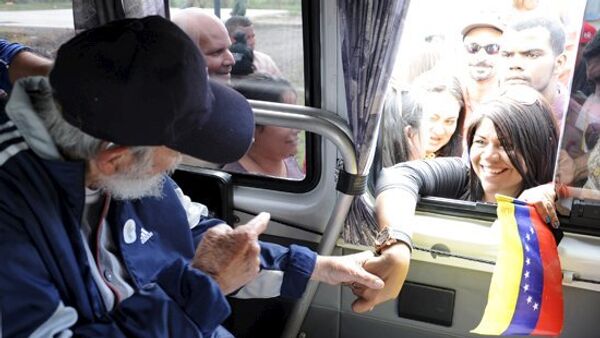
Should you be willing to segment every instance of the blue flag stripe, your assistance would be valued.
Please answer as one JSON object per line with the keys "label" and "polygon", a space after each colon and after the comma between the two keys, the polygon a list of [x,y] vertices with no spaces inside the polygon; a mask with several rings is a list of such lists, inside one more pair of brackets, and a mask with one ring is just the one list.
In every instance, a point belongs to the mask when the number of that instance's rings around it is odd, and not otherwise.
{"label": "blue flag stripe", "polygon": [[515,204],[515,216],[522,245],[524,263],[521,273],[521,280],[519,293],[515,310],[511,323],[502,335],[526,335],[531,333],[536,326],[539,317],[541,306],[541,300],[543,288],[544,273],[540,255],[539,245],[536,232],[530,218],[530,212],[529,207],[525,205]]}

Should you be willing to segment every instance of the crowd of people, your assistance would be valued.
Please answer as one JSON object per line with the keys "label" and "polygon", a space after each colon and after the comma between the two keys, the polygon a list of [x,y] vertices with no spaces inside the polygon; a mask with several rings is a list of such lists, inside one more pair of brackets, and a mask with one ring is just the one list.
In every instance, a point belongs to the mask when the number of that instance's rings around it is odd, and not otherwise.
{"label": "crowd of people", "polygon": [[[560,18],[541,14],[542,10],[523,8],[517,13],[512,13],[509,20],[501,23],[498,16],[482,16],[462,28],[462,51],[454,58],[443,58],[444,35],[427,35],[422,43],[429,46],[423,59],[409,59],[415,63],[403,66],[404,71],[393,84],[392,94],[401,90],[403,97],[415,97],[403,107],[384,106],[382,137],[391,137],[395,141],[381,140],[382,145],[400,142],[413,148],[408,150],[398,147],[380,147],[381,158],[405,160],[394,163],[382,161],[383,169],[378,178],[376,193],[376,214],[380,229],[392,229],[403,238],[412,236],[415,210],[419,196],[436,196],[473,201],[494,202],[496,193],[521,199],[531,203],[549,226],[556,228],[560,225],[557,210],[562,210],[557,199],[580,198],[599,199],[600,151],[598,120],[600,113],[597,103],[598,79],[595,62],[600,59],[600,37],[592,25],[584,22],[579,39],[580,56],[574,60],[566,32]],[[456,101],[451,101],[431,92],[429,82],[422,79],[435,72],[438,82],[448,73],[460,83]],[[461,140],[462,151],[445,153],[439,151],[439,145],[449,146],[454,135]],[[410,141],[414,134],[411,128],[387,130],[396,126],[418,126],[423,138],[431,142],[418,143]],[[574,97],[567,91],[569,68],[579,70],[575,75],[586,79],[573,79],[580,88],[573,88]],[[410,262],[406,258],[387,268],[401,275]],[[447,120],[446,129],[436,128],[435,123],[440,116],[455,117]],[[422,109],[421,120],[414,122],[414,106]],[[431,110],[433,100],[445,103]],[[405,156],[405,154],[422,154],[420,159]],[[559,135],[562,130],[564,138],[559,146]],[[557,177],[552,176],[557,163]],[[415,70],[423,70],[422,74],[414,74]]]}
{"label": "crowd of people", "polygon": [[[515,0],[512,14],[485,12],[470,21],[460,29],[462,46],[448,47],[452,40],[442,34],[428,34],[421,43],[430,47],[422,49],[432,56],[406,60],[412,63],[399,68],[392,85],[396,90],[409,91],[423,111],[419,125],[425,139],[430,141],[424,143],[425,153],[422,158],[429,158],[453,156],[468,157],[470,149],[466,145],[467,130],[479,113],[480,106],[502,94],[508,86],[525,85],[537,90],[549,104],[558,130],[564,130],[559,159],[559,175],[561,183],[581,186],[590,172],[588,164],[589,155],[597,142],[599,135],[598,110],[595,104],[596,98],[594,83],[595,41],[596,29],[587,22],[582,25],[577,54],[568,46],[577,45],[571,41],[560,16],[553,16],[533,3],[524,4]],[[384,130],[381,135],[398,139],[408,139],[401,131]],[[569,69],[575,69],[571,93],[567,88]],[[384,121],[393,120],[385,115],[398,113],[383,109]],[[395,158],[395,154],[381,154],[385,158]],[[408,152],[417,155],[421,149],[415,149]],[[388,147],[379,151],[393,151]],[[420,75],[414,70],[424,70]]]}

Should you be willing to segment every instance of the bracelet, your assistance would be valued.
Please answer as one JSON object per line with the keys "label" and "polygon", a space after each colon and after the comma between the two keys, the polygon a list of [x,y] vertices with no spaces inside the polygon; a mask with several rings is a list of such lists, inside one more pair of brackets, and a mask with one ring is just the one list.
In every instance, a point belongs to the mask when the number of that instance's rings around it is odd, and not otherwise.
{"label": "bracelet", "polygon": [[413,249],[413,245],[412,238],[408,234],[401,230],[387,227],[378,234],[376,242],[375,253],[379,256],[384,249],[398,242],[406,244],[412,254]]}

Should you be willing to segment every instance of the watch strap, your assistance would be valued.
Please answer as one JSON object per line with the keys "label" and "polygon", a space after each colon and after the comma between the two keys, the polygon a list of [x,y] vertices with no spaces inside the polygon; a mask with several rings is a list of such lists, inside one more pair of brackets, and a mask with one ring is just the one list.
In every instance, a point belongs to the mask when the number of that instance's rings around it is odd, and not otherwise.
{"label": "watch strap", "polygon": [[379,255],[381,254],[382,250],[398,242],[406,244],[412,254],[413,248],[413,244],[411,236],[405,232],[399,229],[387,227],[379,232],[378,236],[377,236],[375,252]]}

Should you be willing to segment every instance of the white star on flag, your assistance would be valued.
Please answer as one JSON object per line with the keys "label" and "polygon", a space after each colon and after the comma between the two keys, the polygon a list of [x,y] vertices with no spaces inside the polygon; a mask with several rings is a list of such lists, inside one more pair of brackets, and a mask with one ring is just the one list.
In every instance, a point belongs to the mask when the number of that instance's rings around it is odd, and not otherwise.
{"label": "white star on flag", "polygon": [[529,276],[530,272],[527,270],[524,275],[524,276],[526,279],[530,277]]}
{"label": "white star on flag", "polygon": [[529,288],[529,285],[527,284],[525,284],[523,288],[525,292],[526,291],[527,292]]}
{"label": "white star on flag", "polygon": [[534,303],[533,308],[533,310],[538,310],[539,306],[539,304],[538,303]]}
{"label": "white star on flag", "polygon": [[529,227],[529,230],[531,234],[534,234],[534,230],[533,227]]}
{"label": "white star on flag", "polygon": [[530,263],[530,258],[526,258],[526,265],[530,265],[531,261]]}
{"label": "white star on flag", "polygon": [[528,296],[526,302],[527,300],[527,304],[530,304],[532,301],[532,296]]}
{"label": "white star on flag", "polygon": [[524,246],[527,252],[531,251],[530,250],[529,246],[527,245]]}
{"label": "white star on flag", "polygon": [[527,233],[525,236],[527,241],[530,241],[531,237],[530,234]]}

